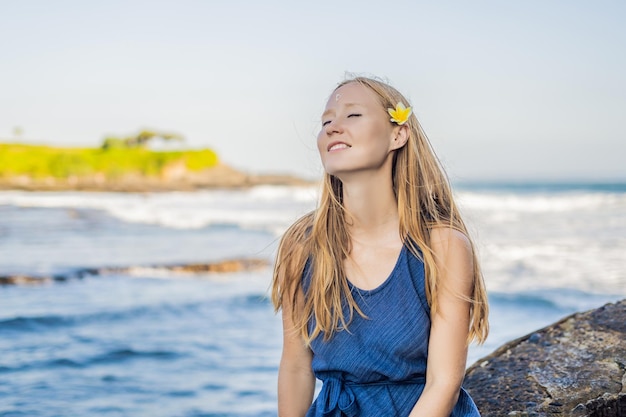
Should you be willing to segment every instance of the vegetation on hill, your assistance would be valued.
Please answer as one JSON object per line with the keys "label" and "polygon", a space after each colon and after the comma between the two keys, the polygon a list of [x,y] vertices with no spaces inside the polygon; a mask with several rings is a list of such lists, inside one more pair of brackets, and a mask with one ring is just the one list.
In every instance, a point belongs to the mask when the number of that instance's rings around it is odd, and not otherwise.
{"label": "vegetation on hill", "polygon": [[183,136],[175,133],[157,132],[158,131],[144,129],[137,134],[129,136],[123,137],[109,136],[105,137],[101,146],[102,149],[123,148],[130,148],[145,147],[150,142],[157,138],[159,138],[165,141],[182,141],[184,140]]}
{"label": "vegetation on hill", "polygon": [[194,190],[218,187],[248,187],[256,185],[303,185],[311,182],[290,175],[272,174],[250,174],[240,171],[220,162],[216,153],[212,149],[189,150],[156,150],[147,146],[157,140],[164,142],[180,142],[185,139],[179,134],[152,130],[142,130],[133,135],[115,136],[106,136],[99,147],[65,147],[23,144],[18,142],[22,129],[15,128],[15,141],[0,142],[0,190],[51,191],[77,190],[81,191],[146,192]]}
{"label": "vegetation on hill", "polygon": [[155,151],[148,149],[144,146],[111,146],[98,148],[58,147],[9,143],[0,143],[0,178],[9,178],[19,176],[25,176],[35,179],[51,178],[62,179],[81,177],[101,176],[108,180],[113,180],[123,178],[127,176],[140,176],[157,177],[161,175],[167,167],[172,165],[183,166],[189,171],[200,171],[214,167],[218,164],[218,158],[215,152],[209,149],[177,151]]}

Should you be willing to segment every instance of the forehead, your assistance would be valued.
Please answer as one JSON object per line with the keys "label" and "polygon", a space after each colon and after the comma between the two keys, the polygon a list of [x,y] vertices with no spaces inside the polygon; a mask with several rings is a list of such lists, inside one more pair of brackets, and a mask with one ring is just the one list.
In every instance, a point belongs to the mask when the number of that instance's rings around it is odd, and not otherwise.
{"label": "forehead", "polygon": [[336,89],[330,96],[326,105],[326,110],[347,104],[356,104],[364,106],[380,106],[381,104],[377,95],[369,88],[357,82],[351,82]]}

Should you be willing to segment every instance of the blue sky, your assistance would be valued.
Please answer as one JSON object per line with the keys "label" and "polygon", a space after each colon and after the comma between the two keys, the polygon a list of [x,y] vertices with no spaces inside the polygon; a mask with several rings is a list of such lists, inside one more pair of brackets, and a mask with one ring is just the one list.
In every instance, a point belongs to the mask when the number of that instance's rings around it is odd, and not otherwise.
{"label": "blue sky", "polygon": [[0,139],[11,139],[16,126],[23,128],[22,141],[56,144],[98,145],[106,134],[125,135],[146,127],[183,133],[188,147],[213,147],[227,164],[253,172],[284,172],[314,177],[322,173],[314,143],[327,94],[349,73],[382,77],[407,95],[452,180],[495,179],[626,179],[626,11],[623,1],[488,1],[460,2],[395,1],[384,7],[377,1],[332,1],[298,2],[281,0],[216,2],[210,1],[0,1]]}

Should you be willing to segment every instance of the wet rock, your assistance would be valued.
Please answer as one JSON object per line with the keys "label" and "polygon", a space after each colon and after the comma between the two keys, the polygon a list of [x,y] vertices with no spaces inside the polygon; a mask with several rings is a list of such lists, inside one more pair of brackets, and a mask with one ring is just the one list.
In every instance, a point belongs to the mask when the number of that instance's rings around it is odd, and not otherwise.
{"label": "wet rock", "polygon": [[529,416],[626,417],[626,299],[586,312],[573,314],[552,325],[504,345],[488,356],[478,361],[467,370],[464,386],[473,397],[483,417],[498,416]]}
{"label": "wet rock", "polygon": [[82,268],[51,276],[40,276],[19,274],[5,275],[0,275],[0,285],[39,285],[70,280],[83,278],[87,276],[94,276],[119,273],[134,275],[148,276],[153,275],[197,275],[209,273],[230,273],[263,269],[270,265],[269,261],[265,259],[253,259],[243,258],[241,259],[232,259],[206,263],[195,263],[170,265],[124,266],[93,268]]}
{"label": "wet rock", "polygon": [[52,282],[51,277],[45,276],[30,276],[18,274],[16,275],[0,275],[0,285],[40,285]]}
{"label": "wet rock", "polygon": [[143,274],[151,272],[162,272],[176,274],[193,274],[216,273],[229,273],[261,269],[269,266],[269,261],[262,259],[233,259],[209,263],[196,263],[168,265],[135,266],[125,267],[115,267],[92,269],[89,271],[94,275],[99,275],[113,273],[118,273]]}
{"label": "wet rock", "polygon": [[0,285],[41,285],[56,282],[66,281],[68,277],[64,275],[56,275],[50,276],[44,275],[34,276],[19,274],[15,274],[13,275],[0,275]]}

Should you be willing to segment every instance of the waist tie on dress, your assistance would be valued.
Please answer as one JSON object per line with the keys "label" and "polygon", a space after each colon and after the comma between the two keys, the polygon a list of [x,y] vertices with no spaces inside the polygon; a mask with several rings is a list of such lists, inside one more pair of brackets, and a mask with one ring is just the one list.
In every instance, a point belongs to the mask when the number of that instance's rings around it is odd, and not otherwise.
{"label": "waist tie on dress", "polygon": [[343,416],[352,417],[357,417],[359,414],[359,408],[352,387],[356,386],[361,387],[368,386],[391,385],[398,385],[421,384],[425,383],[425,376],[420,376],[404,381],[379,381],[367,383],[360,383],[344,381],[340,376],[330,376],[324,379],[322,387],[316,401],[318,405],[322,407],[322,415],[325,417],[339,417]]}

